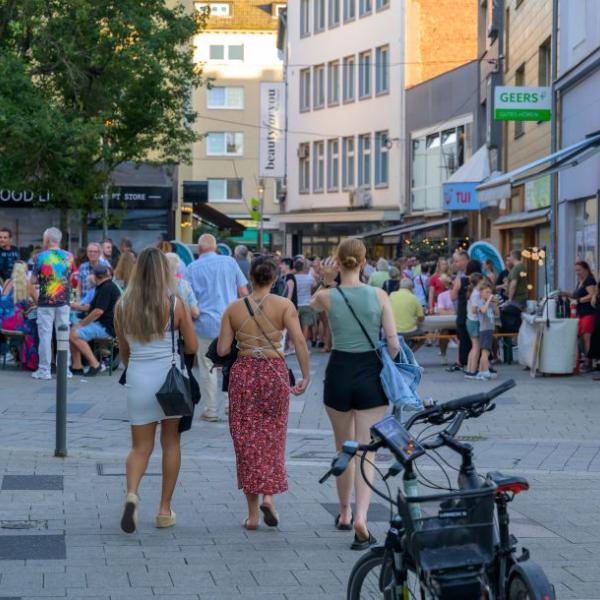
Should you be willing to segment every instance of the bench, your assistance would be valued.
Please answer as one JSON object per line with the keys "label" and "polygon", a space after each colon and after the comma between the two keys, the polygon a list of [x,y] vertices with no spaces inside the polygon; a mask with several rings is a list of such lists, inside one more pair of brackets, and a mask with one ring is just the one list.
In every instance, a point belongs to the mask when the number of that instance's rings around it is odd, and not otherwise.
{"label": "bench", "polygon": [[0,329],[0,337],[6,338],[7,342],[7,347],[6,352],[3,353],[2,358],[2,369],[4,370],[6,367],[6,361],[7,355],[10,350],[11,344],[18,350],[19,361],[22,354],[22,349],[24,341],[25,335],[23,332],[16,331],[12,330]]}
{"label": "bench", "polygon": [[[518,333],[504,333],[496,332],[492,335],[497,339],[502,340],[503,362],[509,365],[513,363],[513,347],[512,340],[518,336]],[[433,341],[442,339],[449,340],[456,338],[456,334],[442,334],[435,332],[430,332],[420,335],[411,336],[406,342],[417,341]]]}
{"label": "bench", "polygon": [[109,376],[112,376],[113,371],[117,368],[118,363],[115,359],[115,351],[118,350],[118,344],[116,339],[111,337],[105,338],[95,338],[91,340],[91,348],[95,356],[101,364],[105,354],[108,356],[108,360]]}

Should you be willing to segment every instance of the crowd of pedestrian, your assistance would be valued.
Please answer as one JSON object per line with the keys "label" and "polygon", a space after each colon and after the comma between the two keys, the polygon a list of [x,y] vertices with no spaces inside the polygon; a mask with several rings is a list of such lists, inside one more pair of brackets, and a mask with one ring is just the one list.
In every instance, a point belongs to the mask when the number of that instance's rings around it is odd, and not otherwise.
{"label": "crowd of pedestrian", "polygon": [[[456,336],[457,360],[447,370],[461,372],[467,379],[485,381],[496,377],[493,365],[497,352],[493,334],[504,311],[523,311],[528,299],[527,269],[518,250],[505,257],[506,270],[498,270],[491,261],[479,262],[462,249],[431,264],[412,256],[395,261],[368,259],[366,246],[358,239],[343,240],[332,257],[252,255],[244,245],[235,248],[232,256],[220,255],[215,237],[206,233],[198,239],[197,258],[186,266],[166,240],[135,255],[131,241],[124,239],[117,249],[110,239],[90,244],[75,257],[61,247],[62,233],[53,227],[43,233],[42,246],[23,262],[8,229],[0,229],[0,325],[6,336],[18,331],[24,338],[16,360],[37,379],[51,379],[55,328],[69,327],[70,355],[68,375],[93,377],[103,370],[103,356],[94,349],[95,340],[115,340],[122,363],[132,443],[126,464],[127,490],[120,527],[127,533],[136,531],[140,501],[139,488],[154,448],[155,433],[159,424],[163,459],[162,493],[155,521],[159,529],[176,525],[172,502],[181,463],[180,436],[189,426],[180,415],[167,415],[156,397],[173,365],[184,370],[201,394],[203,410],[197,417],[209,423],[218,421],[222,407],[227,415],[236,459],[238,486],[247,500],[248,512],[241,525],[252,532],[263,523],[274,528],[280,521],[274,497],[288,490],[285,455],[290,394],[302,395],[310,385],[310,350],[329,353],[322,398],[332,427],[337,451],[347,439],[368,443],[371,426],[384,416],[389,402],[380,380],[381,356],[373,350],[384,348],[393,359],[399,354],[402,337],[415,350],[428,341],[427,317],[437,315],[455,321],[439,339],[439,352],[445,357],[451,337]],[[367,460],[364,479],[349,469],[337,480],[339,512],[332,526],[354,532],[353,549],[363,550],[376,542],[367,523],[374,467]],[[591,361],[600,359],[598,284],[586,262],[576,263],[577,286],[571,296],[577,307],[582,350]],[[295,355],[302,375],[297,382],[284,357]],[[226,406],[219,406],[221,380]],[[4,353],[11,343],[0,337]]]}

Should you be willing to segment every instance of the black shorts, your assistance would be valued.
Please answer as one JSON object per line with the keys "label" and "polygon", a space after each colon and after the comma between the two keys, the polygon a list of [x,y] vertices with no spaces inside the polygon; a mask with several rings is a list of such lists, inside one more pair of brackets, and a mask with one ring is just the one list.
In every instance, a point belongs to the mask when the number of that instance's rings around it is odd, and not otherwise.
{"label": "black shorts", "polygon": [[388,405],[388,400],[381,385],[380,376],[382,365],[379,357],[374,351],[355,353],[344,352],[333,350],[326,368],[324,386],[324,402],[326,406],[342,412],[353,410],[364,410]]}

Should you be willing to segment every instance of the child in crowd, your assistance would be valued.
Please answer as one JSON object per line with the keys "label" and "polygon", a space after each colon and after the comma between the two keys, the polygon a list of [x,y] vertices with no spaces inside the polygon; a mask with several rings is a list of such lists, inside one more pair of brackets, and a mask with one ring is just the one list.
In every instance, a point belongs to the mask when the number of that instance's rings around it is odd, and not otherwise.
{"label": "child in crowd", "polygon": [[476,379],[478,370],[480,351],[479,326],[480,326],[478,314],[480,303],[480,294],[477,287],[484,277],[481,273],[474,273],[469,276],[469,284],[467,310],[467,318],[466,325],[472,346],[468,356],[467,368],[464,372],[465,379]]}
{"label": "child in crowd", "polygon": [[490,355],[492,351],[493,339],[493,334],[495,327],[495,318],[500,314],[494,293],[493,284],[486,278],[479,283],[478,290],[480,298],[478,310],[477,314],[479,322],[479,342],[481,354],[479,361],[479,371],[477,375],[477,380],[488,380],[496,378],[498,374],[490,372]]}

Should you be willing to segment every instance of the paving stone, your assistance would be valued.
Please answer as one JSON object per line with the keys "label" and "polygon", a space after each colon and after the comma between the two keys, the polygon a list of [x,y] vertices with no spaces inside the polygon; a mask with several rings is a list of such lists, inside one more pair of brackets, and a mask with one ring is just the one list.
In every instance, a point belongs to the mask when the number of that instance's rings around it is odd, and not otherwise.
{"label": "paving stone", "polygon": [[63,476],[59,475],[3,475],[1,491],[16,490],[44,490],[63,491]]}
{"label": "paving stone", "polygon": [[0,560],[15,560],[48,559],[61,560],[66,558],[65,535],[25,535],[21,536],[13,535],[0,535]]}

